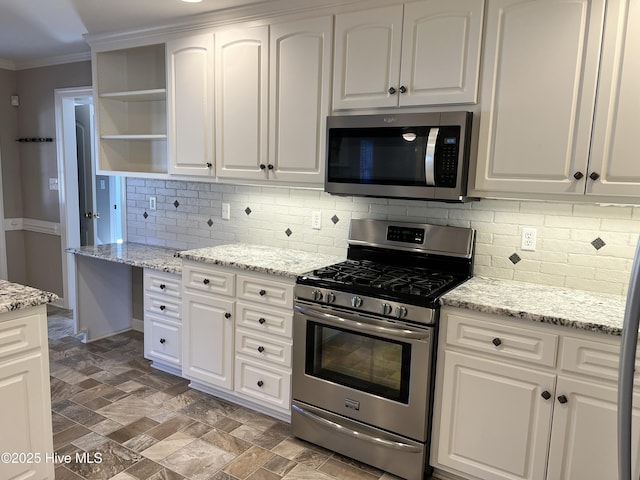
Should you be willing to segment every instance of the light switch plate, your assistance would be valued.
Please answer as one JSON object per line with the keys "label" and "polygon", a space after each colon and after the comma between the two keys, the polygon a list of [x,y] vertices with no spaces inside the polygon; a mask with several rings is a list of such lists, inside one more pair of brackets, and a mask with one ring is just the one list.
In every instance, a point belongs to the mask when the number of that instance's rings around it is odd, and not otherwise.
{"label": "light switch plate", "polygon": [[311,225],[313,229],[317,229],[317,230],[321,229],[321,212],[319,211],[313,211],[312,214]]}
{"label": "light switch plate", "polygon": [[223,220],[230,220],[230,204],[228,203],[223,203],[222,206],[222,210],[221,215]]}

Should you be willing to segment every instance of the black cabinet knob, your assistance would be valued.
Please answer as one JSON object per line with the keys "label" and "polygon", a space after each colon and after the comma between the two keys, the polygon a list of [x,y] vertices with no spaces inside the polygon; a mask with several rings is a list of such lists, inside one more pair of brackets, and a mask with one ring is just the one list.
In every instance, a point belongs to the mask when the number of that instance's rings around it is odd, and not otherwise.
{"label": "black cabinet knob", "polygon": [[394,87],[390,87],[388,90],[388,92],[390,95],[394,95],[396,93],[396,89]]}
{"label": "black cabinet knob", "polygon": [[600,176],[598,173],[594,172],[593,172],[588,176],[594,181],[601,177]]}
{"label": "black cabinet knob", "polygon": [[208,285],[210,282],[211,281],[207,278],[206,277],[203,281],[204,286],[205,285]]}
{"label": "black cabinet knob", "polygon": [[404,86],[400,86],[399,91],[402,95],[403,94],[407,92],[407,88]]}
{"label": "black cabinet knob", "polygon": [[166,289],[166,285],[165,284],[161,284],[160,283],[159,288],[162,290]]}
{"label": "black cabinet knob", "polygon": [[502,343],[502,342],[499,337],[498,339],[497,337],[493,339],[492,342],[496,347],[500,346]]}
{"label": "black cabinet knob", "polygon": [[271,164],[268,164],[267,168],[269,169],[267,170],[273,170],[274,168],[275,167]]}
{"label": "black cabinet knob", "polygon": [[264,384],[265,383],[261,380],[260,379],[257,383],[258,388],[259,387],[262,387]]}
{"label": "black cabinet knob", "polygon": [[579,180],[584,177],[583,173],[579,171],[578,171],[572,176],[577,180]]}
{"label": "black cabinet knob", "polygon": [[562,404],[566,404],[568,402],[568,398],[564,395],[561,395],[557,397],[558,401]]}
{"label": "black cabinet knob", "polygon": [[260,353],[264,352],[265,348],[263,346],[259,346],[257,349],[259,353]]}
{"label": "black cabinet knob", "polygon": [[262,171],[263,170],[266,168],[266,165],[262,164],[260,164],[259,167]]}
{"label": "black cabinet knob", "polygon": [[543,391],[541,395],[545,400],[549,400],[551,397],[551,393],[545,390],[546,391]]}
{"label": "black cabinet knob", "polygon": [[164,338],[160,338],[159,342],[162,344],[166,343],[166,339]]}
{"label": "black cabinet knob", "polygon": [[259,292],[260,297],[261,296],[265,296],[267,292],[263,289],[262,288]]}
{"label": "black cabinet knob", "polygon": [[266,319],[262,317],[258,319],[258,321],[261,325],[265,323],[266,321]]}
{"label": "black cabinet knob", "polygon": [[161,311],[163,311],[167,308],[166,307],[165,305],[160,305],[160,307],[159,307]]}
{"label": "black cabinet knob", "polygon": [[212,163],[211,162],[207,162],[206,165],[209,169],[210,168],[212,167]]}
{"label": "black cabinet knob", "polygon": [[232,313],[226,312],[224,315],[225,318],[227,319],[231,318],[232,315],[230,314]]}

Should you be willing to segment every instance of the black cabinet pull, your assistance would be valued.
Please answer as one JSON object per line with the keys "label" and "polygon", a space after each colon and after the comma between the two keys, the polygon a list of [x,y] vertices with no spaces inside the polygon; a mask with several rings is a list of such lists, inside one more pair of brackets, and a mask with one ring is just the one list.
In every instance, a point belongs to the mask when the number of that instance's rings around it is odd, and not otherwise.
{"label": "black cabinet pull", "polygon": [[545,390],[546,391],[543,391],[541,395],[545,400],[549,400],[551,397],[551,393]]}
{"label": "black cabinet pull", "polygon": [[260,164],[259,167],[261,170],[265,170],[266,166],[265,164]]}
{"label": "black cabinet pull", "polygon": [[211,162],[207,162],[206,165],[209,169],[210,168],[212,167],[212,163]]}
{"label": "black cabinet pull", "polygon": [[259,387],[262,387],[264,384],[265,383],[261,380],[260,379],[257,383],[258,388]]}
{"label": "black cabinet pull", "polygon": [[163,311],[167,308],[166,307],[165,305],[160,305],[160,307],[159,307],[161,311]]}
{"label": "black cabinet pull", "polygon": [[263,346],[259,346],[257,349],[260,353],[264,352],[265,348]]}
{"label": "black cabinet pull", "polygon": [[388,92],[390,95],[394,95],[396,93],[396,89],[394,87],[390,87],[388,90]]}
{"label": "black cabinet pull", "polygon": [[578,171],[572,176],[577,180],[579,180],[584,177],[583,173],[579,171]]}
{"label": "black cabinet pull", "polygon": [[566,404],[568,402],[568,398],[564,395],[559,395],[557,399],[558,399],[559,403],[564,404]]}
{"label": "black cabinet pull", "polygon": [[399,91],[402,95],[403,94],[407,92],[407,88],[404,86],[400,86]]}
{"label": "black cabinet pull", "polygon": [[265,323],[266,321],[266,319],[262,317],[258,319],[258,321],[261,325]]}
{"label": "black cabinet pull", "polygon": [[224,315],[225,318],[227,319],[231,318],[232,315],[230,314],[232,313],[226,312]]}
{"label": "black cabinet pull", "polygon": [[162,344],[166,343],[166,339],[164,338],[162,338],[158,341]]}
{"label": "black cabinet pull", "polygon": [[166,289],[166,285],[165,284],[161,284],[160,283],[159,288],[162,290]]}
{"label": "black cabinet pull", "polygon": [[262,288],[259,292],[260,297],[261,296],[265,296],[267,292],[263,289]]}
{"label": "black cabinet pull", "polygon": [[593,172],[588,176],[594,181],[601,177],[600,176],[598,173],[594,172]]}
{"label": "black cabinet pull", "polygon": [[211,281],[207,278],[206,277],[203,281],[204,286],[205,285],[208,285],[210,282]]}
{"label": "black cabinet pull", "polygon": [[268,164],[267,168],[269,169],[267,170],[273,170],[274,168],[275,167],[271,164]]}
{"label": "black cabinet pull", "polygon": [[493,339],[492,342],[496,347],[500,346],[502,343],[502,342],[499,337],[498,339],[497,337]]}

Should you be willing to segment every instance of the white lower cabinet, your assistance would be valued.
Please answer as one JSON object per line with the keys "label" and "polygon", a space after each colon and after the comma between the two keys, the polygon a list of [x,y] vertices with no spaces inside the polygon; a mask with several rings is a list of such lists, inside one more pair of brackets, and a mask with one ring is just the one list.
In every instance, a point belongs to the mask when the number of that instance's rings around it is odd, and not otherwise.
{"label": "white lower cabinet", "polygon": [[152,361],[155,368],[175,374],[181,375],[182,371],[182,315],[181,280],[179,275],[147,269],[143,273],[144,295],[144,354],[146,358]]}
{"label": "white lower cabinet", "polygon": [[[573,480],[617,478],[616,406],[617,402],[616,378],[619,343],[618,337],[541,324],[454,308],[444,307],[441,314],[441,324],[431,461],[436,470],[459,478],[489,480],[523,479],[540,480]],[[633,442],[633,478],[640,476],[640,389],[635,399]]]}
{"label": "white lower cabinet", "polygon": [[185,260],[183,271],[183,340],[182,344],[183,376],[192,380],[192,386],[283,419],[290,418],[290,397],[292,342],[293,296],[294,280],[280,277]]}

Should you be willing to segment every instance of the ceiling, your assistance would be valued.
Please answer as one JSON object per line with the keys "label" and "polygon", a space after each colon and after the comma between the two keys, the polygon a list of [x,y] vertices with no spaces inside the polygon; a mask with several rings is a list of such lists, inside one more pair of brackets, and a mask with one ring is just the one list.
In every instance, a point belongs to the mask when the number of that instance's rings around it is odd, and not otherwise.
{"label": "ceiling", "polygon": [[12,64],[17,66],[38,60],[77,55],[89,55],[89,48],[82,35],[135,29],[170,23],[176,20],[199,14],[230,9],[241,6],[276,2],[279,0],[204,0],[200,3],[188,3],[178,0],[0,0],[0,60],[5,64]]}

